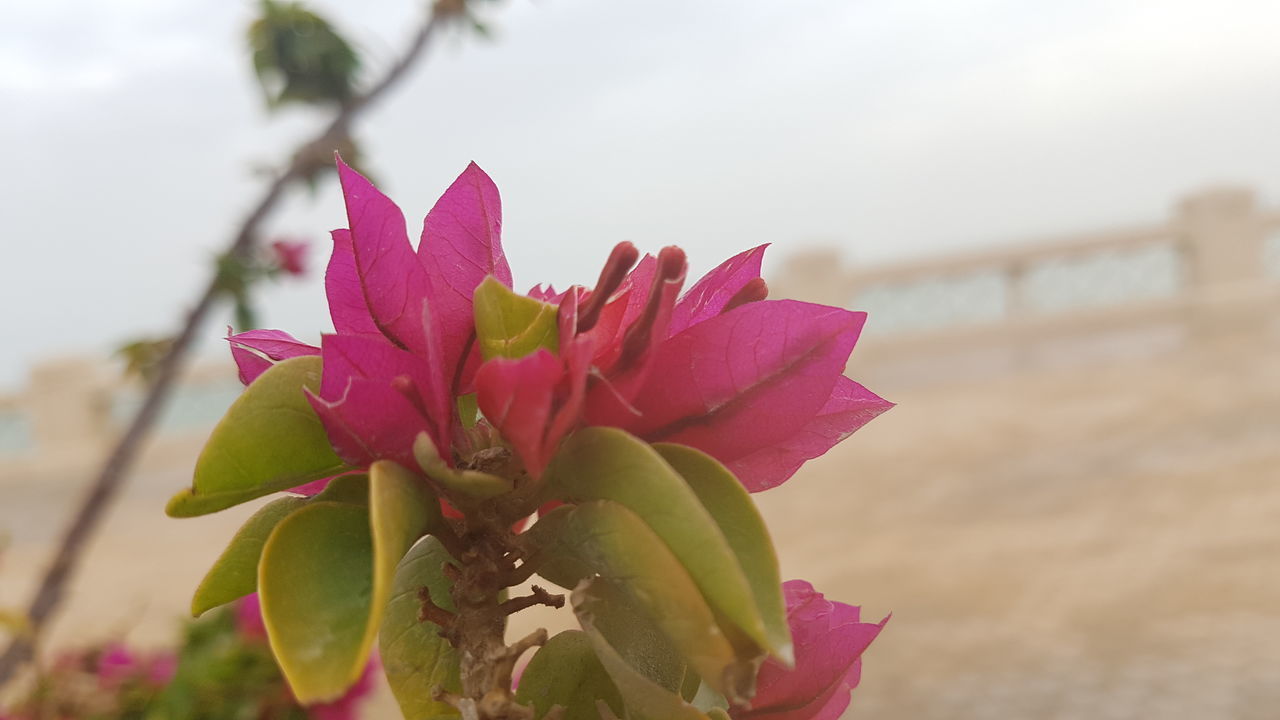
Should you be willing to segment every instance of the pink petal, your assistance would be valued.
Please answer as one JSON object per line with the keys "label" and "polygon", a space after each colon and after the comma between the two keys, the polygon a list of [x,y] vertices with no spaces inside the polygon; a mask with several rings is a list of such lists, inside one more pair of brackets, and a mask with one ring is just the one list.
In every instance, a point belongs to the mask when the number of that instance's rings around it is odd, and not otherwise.
{"label": "pink petal", "polygon": [[760,277],[763,256],[768,245],[764,244],[743,252],[730,258],[701,278],[680,300],[673,311],[668,334],[676,334],[690,326],[717,316],[723,311],[727,303],[751,280]]}
{"label": "pink petal", "polygon": [[[623,325],[620,341],[613,343],[619,351],[610,365],[602,354],[597,356],[596,363],[601,375],[589,392],[586,401],[586,415],[591,424],[599,424],[592,418],[634,416],[637,411],[633,401],[646,383],[655,360],[655,349],[667,338],[667,328],[687,271],[687,264],[683,251],[673,247],[663,249],[653,265],[653,272],[649,274],[652,285],[646,292],[635,286],[625,291],[626,313],[631,313],[633,304],[630,298],[640,295],[647,299],[633,322]],[[624,297],[620,296],[615,302],[624,301]]]}
{"label": "pink petal", "polygon": [[422,352],[427,348],[422,312],[425,301],[432,297],[430,281],[419,263],[415,261],[413,249],[409,242],[403,215],[398,207],[367,180],[338,159],[338,170],[347,210],[357,273],[373,322],[382,333],[395,344],[415,352]]}
{"label": "pink petal", "polygon": [[550,458],[550,452],[545,442],[555,389],[565,375],[564,365],[558,357],[545,349],[518,359],[494,358],[484,363],[476,374],[477,402],[484,415],[512,445],[532,476],[539,477]]}
{"label": "pink petal", "polygon": [[796,668],[789,670],[770,659],[764,663],[757,678],[757,692],[750,710],[735,709],[731,714],[735,720],[836,720],[849,704],[849,693],[860,680],[860,656],[880,632],[888,618],[878,623],[861,623],[857,607],[828,601],[805,581],[789,581],[783,585],[788,607],[788,620],[796,650]]}
{"label": "pink petal", "polygon": [[566,294],[566,292],[557,292],[552,285],[549,284],[545,287],[540,283],[530,289],[527,295],[532,298],[553,304],[559,304]]}
{"label": "pink petal", "polygon": [[240,379],[246,386],[277,362],[294,357],[320,354],[320,349],[300,341],[285,332],[277,330],[251,330],[237,334],[229,334],[227,338],[234,359],[238,367]]}
{"label": "pink petal", "polygon": [[[433,439],[442,447],[447,447],[450,416],[447,409],[448,398],[441,397],[438,371],[423,358],[393,346],[380,336],[362,335],[328,335],[321,338],[324,367],[319,396],[330,402],[336,401],[348,394],[350,380],[365,379],[394,391],[413,407],[420,420],[413,423],[416,428],[425,422]],[[400,449],[374,448],[376,454]]]}
{"label": "pink petal", "polygon": [[267,637],[265,625],[261,611],[260,599],[256,591],[243,597],[235,603],[235,618],[237,630],[244,639],[266,642]]}
{"label": "pink petal", "polygon": [[650,254],[645,254],[630,272],[627,278],[615,293],[615,297],[621,297],[626,293],[625,311],[620,322],[624,328],[630,326],[642,313],[649,295],[657,268],[657,258]]}
{"label": "pink petal", "polygon": [[489,274],[508,286],[512,286],[512,275],[501,246],[500,238],[502,219],[499,192],[492,180],[475,163],[471,163],[438,200],[426,217],[417,255],[434,290],[432,310],[438,322],[442,366],[450,379],[463,359],[474,333],[472,302],[474,290]]}
{"label": "pink petal", "polygon": [[380,332],[371,315],[358,274],[351,232],[347,228],[332,231],[333,251],[325,275],[325,287],[331,316],[336,332],[340,334],[379,334]]}
{"label": "pink petal", "polygon": [[412,451],[413,441],[420,432],[431,433],[433,429],[415,406],[402,394],[383,381],[352,378],[342,397],[335,401],[328,401],[308,392],[307,397],[325,428],[330,442],[338,456],[353,466],[364,467],[379,459],[390,459],[408,467],[416,466]]}
{"label": "pink petal", "polygon": [[806,461],[820,456],[893,405],[845,376],[839,376],[836,381],[832,396],[818,414],[788,438],[774,445],[761,448],[727,463],[728,468],[753,492],[769,489],[789,479]]}
{"label": "pink petal", "polygon": [[[789,440],[825,407],[862,327],[866,314],[784,299],[752,303],[688,328],[658,347],[646,384],[634,397],[639,417],[618,413],[587,417],[592,424],[615,424],[650,440],[672,441],[696,447],[727,463]],[[742,479],[750,489],[756,483],[750,478]]]}

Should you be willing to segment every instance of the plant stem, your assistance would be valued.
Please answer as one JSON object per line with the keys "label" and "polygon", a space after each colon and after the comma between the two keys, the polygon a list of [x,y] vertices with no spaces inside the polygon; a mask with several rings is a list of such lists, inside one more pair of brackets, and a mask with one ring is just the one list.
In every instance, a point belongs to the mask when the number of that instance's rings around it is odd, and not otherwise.
{"label": "plant stem", "polygon": [[506,617],[514,612],[538,604],[561,607],[565,598],[535,587],[531,595],[502,601],[501,595],[508,585],[518,553],[503,513],[468,513],[464,521],[466,528],[461,537],[467,548],[458,559],[460,563],[459,575],[450,588],[455,612],[450,619],[447,636],[459,651],[461,696],[440,692],[435,696],[453,705],[465,718],[473,717],[477,720],[534,720],[533,708],[518,704],[512,691],[512,677],[516,661],[529,650],[547,642],[547,630],[540,629],[508,646],[505,642]]}
{"label": "plant stem", "polygon": [[[184,361],[203,324],[222,293],[215,272],[187,316],[168,353],[159,364],[143,402],[107,458],[82,501],[26,610],[30,630],[13,640],[0,658],[0,687],[7,683],[22,664],[32,657],[36,642],[65,596],[67,586],[89,541],[122,484],[141,444],[151,430],[184,365]],[[225,254],[240,257],[247,256],[257,241],[259,227],[277,204],[289,184],[299,178],[311,157],[332,152],[332,148],[349,134],[349,128],[356,117],[401,80],[429,46],[437,27],[465,10],[465,2],[451,0],[438,3],[398,60],[369,89],[342,106],[328,125],[315,137],[301,144],[283,173],[276,177],[250,212],[244,217]]]}

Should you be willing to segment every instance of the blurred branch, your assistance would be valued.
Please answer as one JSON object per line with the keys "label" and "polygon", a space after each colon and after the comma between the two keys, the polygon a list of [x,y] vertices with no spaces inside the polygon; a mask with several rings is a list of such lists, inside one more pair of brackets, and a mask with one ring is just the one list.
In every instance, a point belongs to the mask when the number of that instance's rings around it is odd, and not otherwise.
{"label": "blurred branch", "polygon": [[[27,632],[12,640],[0,660],[0,686],[4,685],[31,656],[41,632],[62,601],[68,583],[88,542],[121,485],[141,444],[153,426],[183,366],[183,362],[210,311],[223,294],[216,272],[188,314],[167,355],[154,367],[154,375],[146,397],[102,467],[82,501],[27,609]],[[226,257],[247,257],[257,240],[259,226],[274,209],[290,182],[303,178],[317,156],[323,155],[331,162],[333,150],[349,137],[349,129],[355,118],[402,79],[423,54],[440,25],[466,15],[465,0],[439,0],[402,55],[376,83],[341,106],[330,123],[312,139],[301,144],[284,171],[273,180],[251,211],[244,217],[226,251]]]}

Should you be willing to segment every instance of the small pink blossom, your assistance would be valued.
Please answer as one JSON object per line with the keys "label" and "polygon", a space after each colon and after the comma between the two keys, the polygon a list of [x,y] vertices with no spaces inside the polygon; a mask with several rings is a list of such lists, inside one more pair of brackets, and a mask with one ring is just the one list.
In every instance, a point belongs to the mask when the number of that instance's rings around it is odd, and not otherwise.
{"label": "small pink blossom", "polygon": [[770,658],[763,664],[757,677],[757,691],[749,709],[735,708],[729,713],[734,720],[837,720],[850,703],[850,694],[860,681],[861,655],[877,636],[887,621],[887,617],[879,623],[868,623],[860,621],[860,608],[827,600],[804,580],[792,580],[783,584],[796,660],[795,668],[790,670]]}
{"label": "small pink blossom", "polygon": [[236,603],[235,610],[236,627],[241,636],[248,640],[265,642],[267,638],[267,633],[261,610],[259,595],[255,592],[245,596]]}
{"label": "small pink blossom", "polygon": [[97,667],[97,673],[100,685],[106,688],[113,688],[118,686],[139,670],[140,663],[138,657],[129,649],[121,643],[111,643],[103,648],[98,658]]}
{"label": "small pink blossom", "polygon": [[308,244],[304,241],[278,240],[271,243],[271,251],[275,264],[285,273],[294,276],[301,276],[305,274],[306,268],[306,257],[308,250]]}

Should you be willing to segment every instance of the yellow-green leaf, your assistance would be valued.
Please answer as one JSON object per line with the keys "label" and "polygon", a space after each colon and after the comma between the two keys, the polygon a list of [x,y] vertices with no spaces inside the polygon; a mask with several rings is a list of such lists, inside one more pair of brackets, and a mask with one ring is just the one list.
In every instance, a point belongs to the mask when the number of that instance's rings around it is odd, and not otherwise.
{"label": "yellow-green leaf", "polygon": [[279,665],[300,703],[327,702],[341,696],[362,674],[370,649],[366,637],[371,611],[373,576],[373,546],[367,510],[360,506],[324,501],[310,503],[281,520],[266,542],[259,565],[258,587],[268,636]]}
{"label": "yellow-green leaf", "polygon": [[556,352],[558,342],[557,307],[516,293],[492,276],[488,276],[475,290],[473,303],[477,338],[482,355],[485,360],[495,357],[518,358],[531,354],[541,348]]}
{"label": "yellow-green leaf", "polygon": [[599,625],[599,619],[626,597],[617,584],[601,577],[581,583],[571,596],[571,603],[584,631],[591,642],[597,657],[623,698],[627,711],[627,717],[633,720],[707,720],[706,716],[685,701],[670,687],[665,687],[651,679],[645,672],[628,661]]}
{"label": "yellow-green leaf", "polygon": [[369,506],[370,482],[368,473],[352,473],[334,478],[313,498],[317,501],[326,501],[339,502],[356,505]]}
{"label": "yellow-green leaf", "polygon": [[213,431],[197,461],[192,486],[174,496],[165,511],[173,517],[188,517],[210,513],[262,496],[342,472],[345,468],[343,461],[334,453],[323,427],[305,397],[304,389],[317,390],[320,381],[321,361],[316,355],[289,359],[274,365],[255,380],[232,405]]}
{"label": "yellow-green leaf", "polygon": [[199,616],[208,610],[252,593],[257,589],[258,567],[263,548],[275,526],[288,515],[307,503],[306,499],[299,497],[285,497],[267,504],[246,521],[208,572],[198,587],[193,597],[191,610],[193,616]]}
{"label": "yellow-green leaf", "polygon": [[519,702],[533,707],[536,718],[542,718],[553,705],[562,705],[566,710],[564,720],[600,720],[595,701],[602,700],[617,714],[622,714],[622,701],[616,688],[595,654],[591,641],[583,631],[569,630],[551,637],[535,654],[522,674],[516,696]]}
{"label": "yellow-green leaf", "polygon": [[375,637],[393,585],[397,566],[414,543],[432,528],[438,528],[443,522],[439,501],[426,487],[423,480],[398,464],[388,460],[379,460],[370,467],[369,480],[370,520],[373,532],[374,578],[371,613],[367,642],[371,645]]}
{"label": "yellow-green leaf", "polygon": [[480,502],[511,491],[514,486],[511,479],[480,471],[467,469],[460,470],[451,467],[441,458],[434,442],[427,433],[422,432],[414,439],[413,450],[415,459],[424,473],[447,491],[450,498],[464,504]]}
{"label": "yellow-green leaf", "polygon": [[428,535],[412,547],[400,562],[396,570],[392,592],[379,636],[380,657],[384,672],[406,720],[434,720],[438,718],[457,718],[457,713],[450,705],[432,700],[431,691],[437,684],[453,692],[460,692],[458,652],[438,634],[439,628],[431,622],[419,622],[420,603],[418,593],[422,587],[428,588],[432,602],[451,612],[454,608],[449,592],[450,584],[442,570],[443,563],[453,561],[436,538]]}
{"label": "yellow-green leaf", "polygon": [[668,443],[658,443],[653,446],[669,465],[681,475],[714,519],[734,552],[747,579],[765,627],[766,648],[785,665],[794,664],[794,654],[782,591],[778,560],[764,521],[745,488],[729,470],[711,456],[691,447]]}
{"label": "yellow-green leaf", "polygon": [[[588,501],[565,513],[554,545],[540,553],[538,562],[559,556],[573,558],[568,562],[553,561],[551,565],[561,568],[584,570],[617,583],[661,630],[698,674],[727,696],[738,698],[748,696],[755,673],[750,658],[739,658],[717,622],[714,614],[688,572],[673,553],[639,516],[619,503],[608,501]],[[671,690],[678,690],[682,674],[677,672],[670,682]],[[571,578],[550,578],[559,584],[567,584]]]}
{"label": "yellow-green leaf", "polygon": [[667,545],[691,575],[710,605],[760,647],[769,647],[763,622],[752,589],[732,547],[698,496],[652,446],[622,430],[605,427],[589,427],[575,433],[564,443],[548,470],[551,485],[569,502],[603,499],[619,503],[637,514]]}

